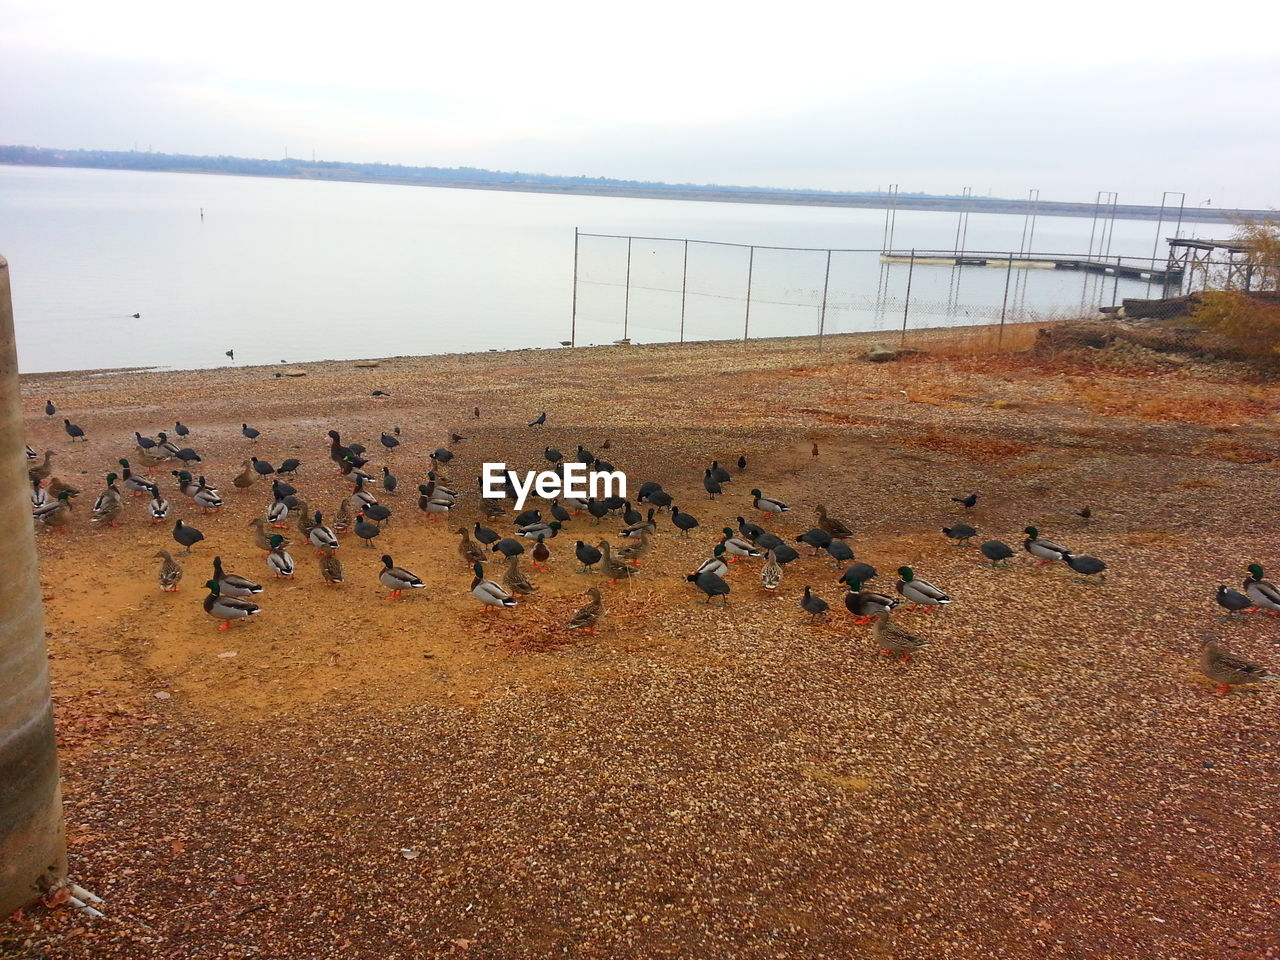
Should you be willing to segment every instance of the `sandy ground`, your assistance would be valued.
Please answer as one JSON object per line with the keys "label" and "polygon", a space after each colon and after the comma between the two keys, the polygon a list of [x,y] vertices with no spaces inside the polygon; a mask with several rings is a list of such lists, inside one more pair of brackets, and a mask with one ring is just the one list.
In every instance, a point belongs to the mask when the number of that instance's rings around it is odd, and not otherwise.
{"label": "sandy ground", "polygon": [[[1276,687],[1218,695],[1195,667],[1200,636],[1214,630],[1236,651],[1280,669],[1275,619],[1219,624],[1212,592],[1253,560],[1275,566],[1279,389],[1229,367],[1090,366],[1072,359],[925,355],[877,366],[858,359],[859,338],[842,337],[820,353],[804,340],[392,359],[371,370],[344,363],[306,365],[306,378],[279,378],[271,368],[24,377],[30,444],[55,451],[55,474],[83,488],[70,532],[39,535],[73,876],[108,901],[106,921],[38,908],[0,928],[0,957],[537,958],[1179,958],[1280,957]],[[577,574],[572,541],[616,536],[621,521],[576,517],[553,543],[552,573],[531,575],[541,590],[506,614],[480,614],[452,530],[480,517],[472,495],[444,522],[430,524],[409,495],[451,430],[466,436],[447,475],[469,493],[481,460],[538,468],[543,446],[595,449],[639,482],[658,479],[702,525],[683,541],[665,518],[639,576],[604,588],[606,613],[596,638],[563,627],[598,576]],[[348,488],[325,457],[328,428],[363,443],[401,479],[378,551],[344,537],[345,587],[326,589],[311,551],[295,544],[296,579],[266,584],[261,615],[222,633],[200,607],[213,554],[242,576],[270,579],[246,525],[267,506],[268,482],[236,495],[230,482],[244,457],[301,457],[300,493],[330,516]],[[729,609],[709,608],[682,575],[709,554],[719,528],[750,510],[753,485],[795,507],[764,525],[790,540],[812,525],[818,501],[852,522],[856,556],[877,566],[884,591],[903,562],[956,597],[946,610],[898,613],[895,620],[932,643],[909,664],[889,662],[843,607],[836,568],[803,548],[774,596],[761,589],[758,561],[736,566]],[[176,545],[135,500],[119,529],[86,522],[104,472],[177,417],[227,506],[204,517],[166,483],[175,512],[204,531],[176,595],[158,591],[153,553]],[[992,570],[939,532],[958,518],[1016,546],[1026,525],[1111,565],[1105,587],[1076,584],[1063,566]],[[376,578],[383,549],[428,587],[391,603]],[[746,455],[750,464],[713,503],[701,488],[704,467]],[[826,621],[811,626],[797,604],[806,583],[833,605]],[[404,446],[384,457],[377,434],[399,425]],[[68,443],[61,415],[85,427],[89,443]],[[968,517],[949,498],[981,493]],[[238,432],[245,420],[263,432],[255,443]],[[546,427],[524,426],[545,408]]]}

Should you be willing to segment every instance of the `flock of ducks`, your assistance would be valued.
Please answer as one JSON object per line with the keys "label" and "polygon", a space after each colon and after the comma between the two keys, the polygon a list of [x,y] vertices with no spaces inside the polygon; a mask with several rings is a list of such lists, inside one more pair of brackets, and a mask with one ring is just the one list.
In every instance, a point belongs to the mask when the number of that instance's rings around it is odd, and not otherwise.
{"label": "flock of ducks", "polygon": [[[580,574],[601,574],[613,585],[637,576],[665,520],[685,539],[702,524],[656,481],[639,484],[634,498],[555,498],[510,518],[508,503],[518,497],[508,478],[501,500],[476,496],[480,518],[457,528],[457,556],[473,574],[468,591],[483,612],[511,610],[537,589],[521,566],[527,551],[533,573],[549,572],[554,542],[571,526],[621,520],[620,542],[575,540],[573,551]],[[880,653],[906,662],[929,644],[891,621],[895,610],[938,610],[953,602],[949,593],[905,565],[898,568],[891,594],[866,588],[880,574],[872,565],[857,560],[848,542],[855,532],[849,523],[815,503],[815,525],[789,541],[742,516],[721,530],[705,560],[683,578],[700,592],[704,603],[730,604],[730,571],[758,559],[761,588],[773,594],[804,546],[842,570],[843,603],[856,625],[869,623]],[[351,491],[340,500],[329,521],[302,498],[292,482],[303,462],[290,457],[277,466],[254,455],[244,459],[231,487],[243,494],[270,478],[271,496],[260,516],[249,522],[250,536],[274,578],[293,578],[298,568],[288,548],[295,542],[282,533],[293,519],[299,542],[314,548],[323,584],[334,588],[346,582],[340,535],[350,533],[371,549],[393,514],[373,490],[394,495],[399,483],[388,465],[371,474],[365,447],[329,430],[326,455]],[[124,519],[126,497],[148,497],[147,512],[152,524],[168,523],[172,509],[168,495],[183,498],[206,514],[220,510],[225,502],[216,487],[190,469],[203,461],[194,449],[181,445],[191,430],[180,422],[151,438],[136,431],[130,456],[117,458],[94,502],[89,522],[114,528]],[[202,607],[222,628],[260,614],[261,583],[224,571],[220,556],[214,556]],[[35,523],[54,532],[66,529],[73,517],[72,501],[81,492],[53,476],[53,450],[40,455],[27,446]],[[467,497],[444,474],[465,436],[450,432],[447,444],[430,452],[425,482],[416,485],[416,506],[430,524],[453,514]],[[1207,636],[1201,647],[1200,668],[1225,694],[1234,686],[1278,680],[1280,676],[1223,648],[1219,640]],[[1105,583],[1107,563],[1041,536],[1036,526],[1026,526],[1020,548],[1039,565],[1062,563],[1083,583]],[[1216,599],[1231,619],[1251,611],[1280,615],[1280,591],[1254,563],[1239,592],[1220,584]],[[375,572],[390,601],[426,588],[424,581],[383,553]],[[565,627],[594,635],[606,609],[600,585],[585,590],[588,601],[568,618]],[[743,455],[734,474],[717,460],[701,472],[707,500],[715,500],[749,468]],[[184,573],[183,564],[168,550],[158,550],[156,576],[163,592],[176,592]],[[781,499],[754,487],[747,501],[763,522],[795,511]],[[195,525],[176,517],[169,533],[185,557],[206,538]],[[991,567],[1005,567],[1018,553],[1001,540],[985,540],[976,549]],[[806,583],[798,605],[812,623],[826,617],[831,606]],[[955,546],[969,547],[979,532],[968,523],[956,523],[940,531]],[[614,465],[579,444],[573,459],[596,471],[615,472]],[[568,458],[548,445],[541,456],[561,478]],[[378,439],[388,455],[403,444],[399,427]],[[153,472],[177,464],[167,496]],[[88,442],[84,429],[67,419],[63,425],[72,442]],[[952,499],[968,513],[980,499],[977,492]],[[240,433],[255,446],[262,432],[243,422]],[[526,425],[531,429],[546,425],[545,411]],[[485,524],[513,526],[507,537]],[[51,399],[44,409],[50,418],[58,412]],[[1092,513],[1087,506],[1077,514],[1086,521]]]}

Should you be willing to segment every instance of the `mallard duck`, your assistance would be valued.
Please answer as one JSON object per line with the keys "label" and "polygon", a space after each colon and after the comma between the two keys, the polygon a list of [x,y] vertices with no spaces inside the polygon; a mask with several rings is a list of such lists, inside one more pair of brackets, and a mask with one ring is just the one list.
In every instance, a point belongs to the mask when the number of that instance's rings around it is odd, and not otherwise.
{"label": "mallard duck", "polygon": [[856,579],[848,582],[849,589],[844,598],[845,605],[848,611],[856,616],[855,624],[865,624],[881,611],[889,611],[898,606],[901,601],[888,595],[862,589],[861,582]]}
{"label": "mallard duck", "polygon": [[810,615],[810,622],[814,622],[829,611],[829,606],[826,601],[812,593],[810,585],[806,585],[800,604],[801,608]]}
{"label": "mallard duck", "polygon": [[470,590],[471,595],[485,605],[482,611],[490,607],[509,608],[516,606],[516,601],[504,587],[484,577],[483,567],[479,562],[473,565],[474,576]]}
{"label": "mallard duck", "polygon": [[311,530],[314,524],[313,516],[306,501],[299,498],[295,498],[295,506],[291,507],[290,510],[296,509],[297,513],[296,528],[302,538],[309,540]]}
{"label": "mallard duck", "polygon": [[393,592],[385,599],[394,599],[400,597],[405,590],[410,590],[424,588],[425,584],[416,576],[404,569],[393,565],[393,561],[391,555],[382,555],[381,560],[384,568],[379,572],[379,580],[382,585],[387,587]]}
{"label": "mallard duck", "polygon": [[1264,571],[1262,566],[1255,563],[1246,568],[1250,576],[1243,581],[1242,589],[1257,609],[1273,614],[1280,613],[1280,589],[1271,581],[1264,579]]}
{"label": "mallard duck", "polygon": [[477,563],[484,563],[486,558],[481,547],[471,539],[469,531],[463,526],[454,531],[459,534],[461,539],[457,547],[458,556],[470,567]]}
{"label": "mallard duck", "polygon": [[96,505],[89,522],[97,524],[105,524],[111,527],[116,527],[123,512],[123,501],[119,499],[111,499],[103,500],[99,497],[99,505]]}
{"label": "mallard duck", "polygon": [[295,563],[292,557],[285,549],[283,545],[284,538],[277,533],[270,537],[271,549],[266,559],[267,565],[276,577],[293,577],[295,570]]}
{"label": "mallard duck", "polygon": [[309,530],[308,537],[309,542],[318,549],[324,551],[332,551],[338,549],[339,541],[335,532],[329,527],[324,525],[321,512],[316,511],[314,515],[314,522]]}
{"label": "mallard duck", "polygon": [[59,494],[66,491],[70,496],[74,497],[80,495],[80,490],[57,477],[53,477],[48,481],[47,488],[49,496],[56,499]]}
{"label": "mallard duck", "polygon": [[513,594],[527,595],[536,592],[536,588],[519,568],[519,556],[510,556],[508,560],[507,567],[503,574],[502,581],[504,586]]}
{"label": "mallard duck", "polygon": [[853,532],[849,525],[843,520],[829,515],[824,505],[818,504],[814,508],[818,516],[818,527],[824,531],[833,539],[842,540],[853,536]]}
{"label": "mallard duck", "polygon": [[121,468],[121,485],[134,496],[139,496],[151,491],[152,485],[149,481],[133,474],[129,460],[121,458],[118,462]]}
{"label": "mallard duck", "polygon": [[612,547],[608,541],[602,541],[597,545],[602,554],[601,565],[602,571],[614,583],[622,579],[628,579],[636,573],[636,568],[612,555]]}
{"label": "mallard duck", "polygon": [[440,516],[448,514],[453,505],[453,501],[436,495],[434,482],[429,481],[427,484],[418,486],[419,495],[417,503],[419,509],[428,514],[428,522],[436,522]]}
{"label": "mallard duck", "polygon": [[637,538],[642,533],[650,535],[656,534],[657,528],[655,517],[655,509],[649,509],[645,518],[629,524],[622,530],[621,535],[626,538]]}
{"label": "mallard duck", "polygon": [[627,545],[618,549],[615,555],[622,560],[630,560],[635,567],[640,567],[640,558],[647,554],[651,546],[648,533],[644,528],[640,528],[636,539]]}
{"label": "mallard duck", "polygon": [[899,594],[913,603],[912,609],[919,607],[930,608],[951,603],[951,598],[947,593],[929,582],[915,577],[911,568],[903,566],[898,569],[899,579],[895,584],[895,588]]}
{"label": "mallard duck", "polygon": [[229,628],[232,620],[246,618],[260,613],[261,608],[255,603],[233,596],[223,595],[218,579],[208,580],[206,586],[210,591],[203,601],[204,610],[210,615],[223,621],[218,630],[225,630]]}
{"label": "mallard duck", "polygon": [[537,572],[549,572],[549,567],[548,563],[551,556],[551,552],[543,537],[539,537],[531,552],[531,558],[534,570]]}
{"label": "mallard duck", "polygon": [[728,556],[728,563],[733,564],[738,557],[750,558],[760,557],[762,554],[747,540],[733,533],[732,529],[727,527],[723,529],[723,538],[722,543]]}
{"label": "mallard duck", "polygon": [[574,613],[567,625],[569,629],[584,629],[591,637],[599,634],[594,628],[602,614],[603,610],[602,597],[599,589],[592,586],[584,594],[592,599]]}
{"label": "mallard duck", "polygon": [[730,591],[730,585],[716,573],[706,572],[689,574],[685,579],[695,584],[704,594],[704,602],[709,604],[713,597],[720,596],[724,605],[728,605],[728,595]]}
{"label": "mallard duck", "polygon": [[72,509],[70,492],[64,490],[59,492],[51,502],[40,508],[36,513],[37,518],[45,525],[53,530],[63,530],[70,522]]}
{"label": "mallard duck", "polygon": [[219,556],[215,556],[213,560],[213,578],[219,585],[221,594],[232,597],[239,597],[255,595],[262,593],[264,588],[259,584],[239,575],[225,573]]}
{"label": "mallard duck", "polygon": [[1023,542],[1023,549],[1038,558],[1036,565],[1040,566],[1054,561],[1061,560],[1063,555],[1069,552],[1067,548],[1055,542],[1039,537],[1038,529],[1033,526],[1027,526],[1024,531],[1027,537]]}
{"label": "mallard duck", "polygon": [[791,508],[780,500],[764,497],[759,489],[753,489],[751,492],[753,506],[764,513],[765,519],[777,513],[788,512]]}
{"label": "mallard duck", "polygon": [[26,461],[29,463],[39,458],[38,455],[34,449],[28,444],[25,447],[25,451]]}
{"label": "mallard duck", "polygon": [[148,505],[148,510],[152,518],[152,523],[155,524],[162,522],[167,518],[170,508],[169,502],[163,497],[158,486],[153,484],[150,489],[152,494],[152,498]]}
{"label": "mallard duck", "polygon": [[35,478],[32,482],[32,488],[30,496],[33,512],[35,515],[43,507],[50,503],[50,497],[46,490],[43,488],[41,480]]}
{"label": "mallard duck", "polygon": [[173,558],[168,550],[161,550],[155,554],[153,558],[162,559],[162,563],[157,571],[157,577],[163,592],[176,592],[184,572],[181,564]]}
{"label": "mallard duck", "polygon": [[108,473],[106,477],[106,487],[95,500],[92,512],[96,515],[112,506],[117,508],[123,505],[123,498],[121,492],[115,484],[118,478],[115,473]]}
{"label": "mallard duck", "polygon": [[577,541],[575,547],[575,555],[577,559],[584,566],[577,572],[582,573],[588,573],[592,567],[601,561],[603,555],[599,549],[581,541]]}
{"label": "mallard duck", "polygon": [[257,472],[253,468],[250,460],[244,460],[242,463],[243,470],[234,477],[232,482],[234,487],[240,492],[248,492],[249,488],[259,479]]}
{"label": "mallard duck", "polygon": [[323,553],[318,557],[318,562],[322,576],[327,585],[338,585],[344,582],[344,574],[342,565],[336,554],[332,551]]}
{"label": "mallard duck", "polygon": [[43,459],[40,463],[28,466],[29,479],[33,481],[42,481],[48,478],[52,472],[51,459],[54,454],[52,450],[46,450],[44,454]]}
{"label": "mallard duck", "polygon": [[184,548],[178,555],[186,555],[190,553],[190,548],[196,543],[205,540],[203,533],[193,526],[185,524],[181,519],[177,519],[171,535]]}
{"label": "mallard duck", "polygon": [[175,478],[180,493],[191,499],[200,488],[200,484],[197,483],[189,472],[185,470],[170,471]]}
{"label": "mallard duck", "polygon": [[205,479],[202,475],[198,480],[198,488],[192,498],[202,509],[205,513],[219,509],[223,506],[223,502],[217,490],[207,484]]}
{"label": "mallard duck", "polygon": [[765,561],[761,569],[761,579],[764,589],[770,591],[776,590],[783,578],[783,568],[772,549],[765,552]]}
{"label": "mallard duck", "polygon": [[286,528],[289,515],[289,508],[284,499],[275,499],[268,505],[265,517],[266,521],[273,527],[277,529],[282,529]]}
{"label": "mallard duck", "polygon": [[364,477],[357,477],[352,492],[348,498],[352,509],[362,511],[367,506],[378,502],[375,496],[370,492],[364,488]]}
{"label": "mallard duck", "polygon": [[873,636],[881,648],[881,656],[901,655],[901,662],[910,662],[911,654],[927,646],[928,642],[890,623],[890,613],[888,609],[881,609],[874,616]]}
{"label": "mallard duck", "polygon": [[1220,684],[1217,693],[1222,694],[1229,692],[1232,686],[1280,680],[1280,675],[1273,674],[1267,669],[1244,658],[1222,649],[1216,637],[1206,637],[1201,648],[1200,669],[1205,675]]}
{"label": "mallard duck", "polygon": [[352,519],[349,500],[344,498],[339,504],[332,521],[331,526],[337,532],[343,532],[350,526]]}
{"label": "mallard duck", "polygon": [[542,538],[551,539],[558,535],[561,525],[559,521],[544,522],[544,520],[518,527],[516,535],[528,539],[537,540]]}
{"label": "mallard duck", "polygon": [[713,556],[704,561],[694,572],[696,574],[710,572],[722,577],[728,573],[728,567],[723,558],[725,551],[723,543],[715,545]]}

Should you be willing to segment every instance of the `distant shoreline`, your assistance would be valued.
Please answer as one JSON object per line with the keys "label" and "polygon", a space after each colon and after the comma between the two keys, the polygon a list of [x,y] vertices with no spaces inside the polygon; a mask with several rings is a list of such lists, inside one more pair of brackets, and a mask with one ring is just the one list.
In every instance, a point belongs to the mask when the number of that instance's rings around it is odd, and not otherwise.
{"label": "distant shoreline", "polygon": [[[262,177],[298,180],[373,183],[561,195],[605,196],[625,198],[864,209],[1078,217],[1108,217],[1112,208],[1088,203],[1020,200],[985,197],[967,198],[921,194],[852,193],[644,183],[595,178],[509,173],[468,168],[405,167],[392,165],[171,155],[125,151],[67,151],[28,147],[0,146],[0,165]],[[1275,210],[1187,208],[1182,211],[1182,222],[1219,223],[1274,217]],[[1113,211],[1116,219],[1177,221],[1178,210],[1149,205],[1117,204]]]}

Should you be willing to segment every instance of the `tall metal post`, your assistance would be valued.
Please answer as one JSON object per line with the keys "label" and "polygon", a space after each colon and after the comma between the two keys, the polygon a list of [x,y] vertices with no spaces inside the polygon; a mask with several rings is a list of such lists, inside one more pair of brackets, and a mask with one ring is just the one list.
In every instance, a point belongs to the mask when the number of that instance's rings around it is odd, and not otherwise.
{"label": "tall metal post", "polygon": [[579,256],[579,228],[575,226],[573,270],[573,282],[571,316],[571,329],[570,346],[576,346],[576,313],[578,278]]}
{"label": "tall metal post", "polygon": [[687,276],[688,246],[689,242],[686,238],[683,242],[683,262],[681,296],[680,331],[680,343],[684,342],[685,319],[687,287]]}
{"label": "tall metal post", "polygon": [[1113,285],[1113,296],[1111,305],[1114,309],[1118,301],[1118,287],[1122,263],[1122,257],[1117,256],[1116,272]]}
{"label": "tall metal post", "polygon": [[1000,325],[998,335],[997,351],[1001,350],[1003,338],[1012,269],[1013,253],[1009,253],[1006,274],[1006,281],[1004,287],[1004,293],[1000,318]]}
{"label": "tall metal post", "polygon": [[904,301],[903,322],[901,340],[903,345],[905,345],[908,319],[910,296],[914,264],[915,248],[911,248],[908,273]]}
{"label": "tall metal post", "polygon": [[29,501],[30,487],[22,450],[25,443],[22,420],[8,263],[0,256],[0,539],[5,551],[4,574],[0,579],[0,736],[0,918],[37,899],[50,884],[66,875],[65,846],[51,697],[36,550]]}
{"label": "tall metal post", "polygon": [[746,306],[744,320],[744,332],[743,337],[744,343],[748,338],[750,309],[751,305],[752,277],[753,273],[754,253],[755,248],[752,245],[749,249],[749,259],[746,298]]}
{"label": "tall metal post", "polygon": [[827,252],[823,291],[820,312],[818,338],[819,336],[819,350],[823,349],[823,339],[825,331],[825,316],[826,312],[832,251],[828,250]]}
{"label": "tall metal post", "polygon": [[624,321],[623,340],[629,339],[629,297],[632,249],[632,238],[628,236],[625,288],[624,301]]}

